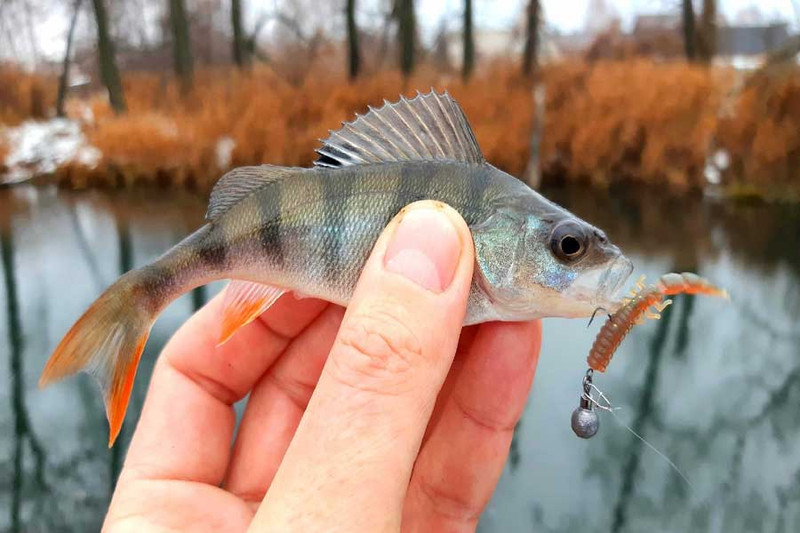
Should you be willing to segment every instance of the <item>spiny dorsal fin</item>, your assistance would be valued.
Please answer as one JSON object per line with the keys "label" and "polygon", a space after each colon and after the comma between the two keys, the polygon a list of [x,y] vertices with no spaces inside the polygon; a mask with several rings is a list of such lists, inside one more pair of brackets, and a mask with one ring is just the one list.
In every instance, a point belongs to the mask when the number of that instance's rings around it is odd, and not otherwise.
{"label": "spiny dorsal fin", "polygon": [[402,97],[397,103],[387,103],[379,109],[370,108],[367,114],[357,117],[355,121],[343,124],[342,128],[330,134],[317,151],[320,156],[314,165],[324,167],[337,167],[362,164],[416,160],[447,160],[478,164],[484,163],[484,159],[471,128],[461,108],[448,93],[438,94],[432,90],[425,95],[419,94],[411,100]]}
{"label": "spiny dorsal fin", "polygon": [[296,174],[299,169],[269,165],[240,167],[230,171],[221,177],[214,186],[211,192],[208,209],[206,215],[207,220],[216,220],[233,206],[256,190],[282,179],[292,174]]}

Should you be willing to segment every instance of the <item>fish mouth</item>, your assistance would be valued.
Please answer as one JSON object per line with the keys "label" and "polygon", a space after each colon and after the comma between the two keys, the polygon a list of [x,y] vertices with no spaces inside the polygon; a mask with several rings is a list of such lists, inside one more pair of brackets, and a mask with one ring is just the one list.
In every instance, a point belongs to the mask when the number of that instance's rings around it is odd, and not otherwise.
{"label": "fish mouth", "polygon": [[633,263],[621,253],[604,272],[600,276],[596,301],[594,303],[596,308],[601,307],[609,313],[615,312],[620,307],[621,302],[616,296],[633,271]]}
{"label": "fish mouth", "polygon": [[567,295],[575,300],[582,309],[582,313],[588,316],[600,307],[609,314],[614,312],[621,306],[621,301],[617,298],[617,294],[634,269],[632,262],[622,254],[618,252],[616,256],[607,267],[600,267],[584,272],[576,278],[568,290]]}

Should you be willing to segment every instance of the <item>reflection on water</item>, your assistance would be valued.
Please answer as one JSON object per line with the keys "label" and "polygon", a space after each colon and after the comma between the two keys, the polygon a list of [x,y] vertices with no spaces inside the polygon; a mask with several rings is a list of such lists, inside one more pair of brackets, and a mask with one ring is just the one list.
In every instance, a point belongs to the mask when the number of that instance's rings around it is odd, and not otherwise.
{"label": "reflection on water", "polygon": [[[6,224],[0,226],[0,255],[3,267],[3,284],[7,295],[6,308],[9,330],[9,368],[12,379],[11,388],[12,399],[11,404],[14,416],[13,449],[13,486],[21,488],[24,482],[23,455],[27,443],[35,459],[34,481],[43,489],[47,489],[44,480],[44,468],[45,458],[43,449],[37,438],[32,432],[24,399],[22,377],[22,356],[23,346],[20,323],[18,302],[13,264],[14,237]],[[21,524],[20,515],[21,495],[19,490],[14,490],[12,495],[10,519],[12,529],[17,530]]]}
{"label": "reflection on water", "polygon": [[[26,188],[0,191],[0,223],[3,287],[0,291],[0,357],[0,382],[10,384],[0,388],[0,530],[25,531],[98,531],[146,390],[147,380],[138,380],[131,398],[131,413],[121,435],[122,445],[108,451],[102,437],[107,431],[101,397],[87,377],[70,380],[71,385],[58,386],[39,391],[35,384],[48,355],[69,327],[96,296],[122,272],[151,260],[202,221],[203,207],[195,197],[176,195],[160,202],[141,196],[92,193],[76,194]],[[140,375],[149,376],[154,359],[167,337],[204,297],[203,292],[172,305],[155,329],[142,361]]]}
{"label": "reflection on water", "polygon": [[[606,374],[596,376],[595,382],[620,409],[617,416],[672,459],[691,480],[692,489],[670,467],[609,415],[601,414],[601,432],[589,442],[575,438],[568,425],[585,368],[585,357],[601,321],[587,329],[582,321],[546,320],[542,356],[529,406],[515,434],[509,464],[479,528],[483,531],[800,531],[800,371],[800,208],[716,203],[651,194],[613,191],[607,195],[565,189],[549,191],[549,196],[604,229],[650,279],[672,270],[694,270],[731,290],[732,303],[680,296],[661,320],[634,330]],[[0,190],[0,232],[3,284],[0,294],[0,360],[0,412],[0,530],[98,530],[140,409],[156,355],[169,335],[219,287],[194,291],[171,306],[157,322],[144,355],[123,432],[114,450],[106,449],[107,430],[100,396],[85,375],[39,392],[35,384],[48,355],[72,323],[101,291],[122,272],[150,261],[203,221],[204,201],[191,195],[175,193],[70,193],[49,189]]]}
{"label": "reflection on water", "polygon": [[[656,330],[648,346],[648,358],[644,381],[644,389],[636,405],[632,406],[635,414],[631,427],[632,431],[640,435],[646,430],[645,425],[653,411],[656,386],[659,372],[662,367],[661,363],[667,338],[668,328],[673,316],[674,312],[665,315],[659,322]],[[640,439],[629,439],[629,446],[623,456],[627,458],[622,470],[623,477],[619,490],[619,494],[614,504],[613,513],[612,532],[624,531],[632,495],[634,491],[636,477],[644,451],[643,444]]]}

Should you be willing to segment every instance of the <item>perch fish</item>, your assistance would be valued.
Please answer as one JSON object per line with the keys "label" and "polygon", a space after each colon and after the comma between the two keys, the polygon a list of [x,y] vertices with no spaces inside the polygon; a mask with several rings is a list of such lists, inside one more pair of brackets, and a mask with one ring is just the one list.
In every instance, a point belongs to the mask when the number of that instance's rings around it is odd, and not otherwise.
{"label": "perch fish", "polygon": [[152,263],[126,273],[99,297],[61,340],[45,367],[40,382],[42,386],[79,371],[89,372],[100,385],[110,426],[109,447],[114,443],[122,425],[139,360],[154,320],[171,301],[194,288],[219,279],[231,279],[223,306],[221,342],[262,313],[288,290],[346,306],[361,270],[381,231],[404,206],[421,199],[440,200],[460,212],[471,230],[477,259],[464,325],[493,321],[528,320],[545,316],[588,317],[596,307],[615,308],[613,298],[633,267],[604,233],[536,193],[519,180],[486,163],[463,111],[449,95],[432,92],[374,109],[330,134],[317,151],[320,156],[312,168],[293,168],[268,165],[238,168],[224,175],[213,188],[206,217],[207,223]]}

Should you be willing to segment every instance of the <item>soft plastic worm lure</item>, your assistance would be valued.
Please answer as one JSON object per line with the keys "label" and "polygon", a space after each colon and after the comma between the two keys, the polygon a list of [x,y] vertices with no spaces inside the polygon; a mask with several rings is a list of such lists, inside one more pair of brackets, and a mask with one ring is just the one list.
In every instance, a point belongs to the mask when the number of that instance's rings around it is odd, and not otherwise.
{"label": "soft plastic worm lure", "polygon": [[664,309],[672,303],[671,299],[664,299],[665,296],[681,294],[703,294],[727,298],[729,293],[694,273],[670,273],[661,276],[654,285],[644,286],[644,275],[636,282],[636,289],[631,290],[631,297],[623,299],[623,306],[610,316],[598,334],[587,358],[589,367],[593,370],[604,372],[617,349],[634,325],[641,324],[647,319],[659,319]]}

